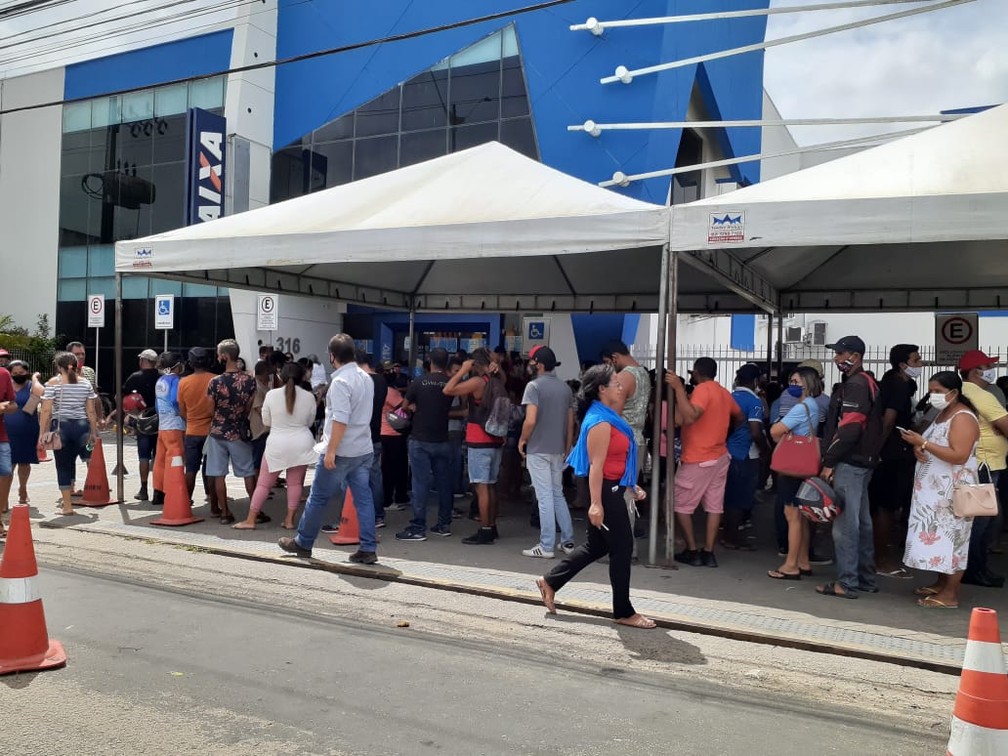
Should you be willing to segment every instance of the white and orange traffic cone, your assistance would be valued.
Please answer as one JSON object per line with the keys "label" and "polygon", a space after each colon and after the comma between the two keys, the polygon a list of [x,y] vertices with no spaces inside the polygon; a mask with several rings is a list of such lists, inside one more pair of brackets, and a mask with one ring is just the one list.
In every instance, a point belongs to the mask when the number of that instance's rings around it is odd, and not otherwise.
{"label": "white and orange traffic cone", "polygon": [[996,610],[984,608],[973,608],[960,683],[951,724],[951,733],[947,748],[947,756],[995,756],[1008,753],[1008,677],[1001,643]]}
{"label": "white and orange traffic cone", "polygon": [[151,521],[151,525],[168,526],[182,526],[204,521],[202,517],[193,517],[184,469],[184,461],[179,448],[173,447],[168,451],[172,455],[166,465],[164,477],[165,497],[162,516]]}
{"label": "white and orange traffic cone", "polygon": [[88,467],[82,499],[77,505],[85,507],[102,507],[118,503],[112,495],[107,473],[102,441],[98,438],[92,451]]}
{"label": "white and orange traffic cone", "polygon": [[68,660],[61,643],[49,638],[38,583],[38,571],[32,540],[28,506],[17,505],[11,508],[11,519],[5,547],[0,563],[0,675],[51,669],[64,666]]}

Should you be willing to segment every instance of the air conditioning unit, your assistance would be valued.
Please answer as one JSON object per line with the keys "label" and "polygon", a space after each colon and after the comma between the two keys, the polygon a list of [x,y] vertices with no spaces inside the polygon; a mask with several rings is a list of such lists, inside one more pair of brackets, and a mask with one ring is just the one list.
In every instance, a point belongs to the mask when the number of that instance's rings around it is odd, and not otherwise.
{"label": "air conditioning unit", "polygon": [[784,343],[793,344],[803,343],[803,339],[804,335],[803,328],[789,326],[784,329]]}
{"label": "air conditioning unit", "polygon": [[809,324],[812,346],[825,346],[827,342],[826,327],[827,326],[826,322],[820,321],[814,321]]}

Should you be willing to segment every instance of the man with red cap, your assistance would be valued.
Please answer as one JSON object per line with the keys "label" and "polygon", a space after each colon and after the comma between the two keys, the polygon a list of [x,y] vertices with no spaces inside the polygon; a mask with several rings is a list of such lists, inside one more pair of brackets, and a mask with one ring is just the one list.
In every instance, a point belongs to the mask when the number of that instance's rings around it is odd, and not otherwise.
{"label": "man with red cap", "polygon": [[[999,478],[1007,466],[1008,448],[1008,415],[1003,402],[990,390],[995,388],[997,357],[992,357],[979,350],[970,350],[959,359],[958,367],[963,383],[963,395],[976,407],[980,430],[980,438],[976,452],[977,461],[981,468],[980,474],[981,482],[991,482],[997,487]],[[994,517],[975,517],[972,526],[967,567],[963,579],[963,583],[988,587],[1001,587],[1004,583],[1004,577],[991,573],[987,565],[987,530]],[[989,480],[984,472],[983,466],[989,469]]]}
{"label": "man with red cap", "polygon": [[0,347],[0,367],[7,368],[11,360],[11,356],[9,352],[4,348]]}

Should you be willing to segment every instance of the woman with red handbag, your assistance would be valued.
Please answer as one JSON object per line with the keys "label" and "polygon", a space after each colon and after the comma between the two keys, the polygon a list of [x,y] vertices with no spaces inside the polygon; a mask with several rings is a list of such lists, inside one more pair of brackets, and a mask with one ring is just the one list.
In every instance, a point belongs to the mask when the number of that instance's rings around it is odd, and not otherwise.
{"label": "woman with red handbag", "polygon": [[771,469],[778,473],[777,488],[777,506],[782,507],[788,524],[788,552],[784,562],[778,569],[767,572],[770,578],[778,580],[800,580],[802,576],[812,574],[809,559],[809,524],[799,511],[794,499],[803,479],[818,474],[821,461],[817,430],[821,420],[819,404],[816,399],[823,392],[823,383],[817,371],[810,367],[800,367],[791,374],[787,391],[800,400],[782,419],[770,428],[771,437],[777,445],[771,460]]}

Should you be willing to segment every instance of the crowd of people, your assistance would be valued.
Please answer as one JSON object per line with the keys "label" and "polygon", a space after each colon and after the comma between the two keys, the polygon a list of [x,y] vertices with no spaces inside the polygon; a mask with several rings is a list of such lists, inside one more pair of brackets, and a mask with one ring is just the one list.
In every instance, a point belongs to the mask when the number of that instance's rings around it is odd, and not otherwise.
{"label": "crowd of people", "polygon": [[[673,558],[690,566],[718,567],[717,551],[752,550],[754,508],[770,500],[780,561],[766,573],[771,580],[799,580],[834,562],[836,577],[815,587],[824,596],[852,599],[878,591],[877,577],[911,578],[910,569],[936,573],[934,584],[916,590],[921,607],[955,608],[961,583],[1000,588],[1005,580],[987,567],[987,551],[1001,531],[997,504],[990,513],[961,504],[967,493],[982,499],[997,488],[1008,457],[1008,411],[996,376],[997,359],[975,350],[962,356],[957,371],[937,372],[917,398],[923,368],[918,346],[900,343],[890,351],[890,369],[879,379],[864,367],[865,342],[853,335],[829,345],[843,380],[826,390],[824,365],[813,358],[773,380],[755,363],[736,370],[730,391],[718,382],[718,364],[711,358],[696,359],[686,381],[668,369],[659,377],[639,364],[622,341],[610,342],[574,382],[559,379],[557,355],[547,346],[534,347],[526,359],[481,347],[470,354],[430,349],[421,375],[409,376],[397,364],[378,364],[341,333],[327,345],[328,369],[313,355],[301,359],[263,347],[250,372],[234,339],[183,354],[145,349],[123,386],[120,408],[104,418],[82,344],[73,341],[54,361],[53,375],[46,380],[0,349],[0,500],[5,512],[16,466],[19,503],[27,503],[30,471],[42,447],[53,450],[63,515],[72,515],[78,461],[86,462],[98,433],[108,421],[120,421],[135,435],[139,462],[138,501],[164,505],[166,461],[182,456],[190,499],[201,477],[210,513],[235,529],[254,529],[271,520],[262,508],[277,489],[287,489],[282,550],[309,557],[318,534],[338,532],[343,500],[350,493],[360,526],[360,547],[349,560],[366,564],[377,562],[377,530],[385,527],[386,511],[410,509],[410,520],[394,537],[406,543],[453,535],[453,521],[468,515],[479,524],[461,543],[486,546],[497,543],[499,500],[521,490],[526,470],[535,498],[539,539],[521,553],[532,559],[563,559],[537,581],[546,608],[554,610],[554,594],[589,563],[608,556],[615,620],[637,627],[654,626],[629,603],[629,584],[647,472],[674,464],[674,517],[682,545]],[[813,476],[830,486],[839,507],[827,525],[811,522],[802,507],[805,478],[773,471],[775,450],[794,437],[820,440],[821,456]],[[648,455],[654,380],[663,381],[673,397],[673,448],[662,443],[658,460]],[[241,479],[250,504],[240,521],[228,496],[227,475]],[[577,545],[570,504],[587,511],[588,539]],[[817,554],[813,546],[823,528],[830,529],[833,555]],[[472,494],[470,510],[456,507],[456,499]],[[309,466],[315,467],[309,495],[303,495]],[[428,521],[428,502],[436,500],[436,519]]]}

